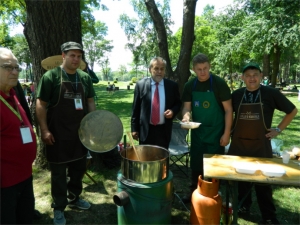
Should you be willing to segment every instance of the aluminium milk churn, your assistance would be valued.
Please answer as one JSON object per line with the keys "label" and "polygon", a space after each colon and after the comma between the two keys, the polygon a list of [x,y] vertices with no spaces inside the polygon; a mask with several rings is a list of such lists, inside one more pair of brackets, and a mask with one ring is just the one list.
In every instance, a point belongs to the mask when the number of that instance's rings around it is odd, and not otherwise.
{"label": "aluminium milk churn", "polygon": [[193,224],[199,224],[203,225],[205,224],[210,225],[215,224],[219,224],[221,215],[222,201],[221,197],[218,193],[219,185],[219,180],[214,179],[210,182],[203,180],[202,181],[201,174],[198,179],[198,185],[197,189],[193,192],[191,200],[191,204],[190,223]]}

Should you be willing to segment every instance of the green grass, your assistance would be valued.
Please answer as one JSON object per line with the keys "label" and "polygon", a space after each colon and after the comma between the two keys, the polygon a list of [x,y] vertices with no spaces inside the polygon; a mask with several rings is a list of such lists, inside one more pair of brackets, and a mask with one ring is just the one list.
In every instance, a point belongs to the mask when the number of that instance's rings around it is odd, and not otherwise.
{"label": "green grass", "polygon": [[[92,203],[92,207],[88,211],[71,209],[67,207],[65,213],[67,224],[118,224],[117,213],[117,207],[113,201],[113,197],[117,192],[117,174],[120,168],[118,167],[108,169],[102,163],[96,164],[95,161],[89,168],[88,173],[98,182],[95,184],[85,175],[83,181],[84,188],[81,197]],[[130,120],[134,85],[130,86],[130,90],[126,90],[128,82],[119,82],[115,85],[121,89],[110,94],[106,90],[107,82],[101,82],[94,87],[97,95],[97,109],[102,110],[108,110],[118,116],[122,122],[124,134],[130,130]],[[299,216],[300,212],[300,192],[299,187],[274,185],[274,199],[277,210],[278,218],[282,224],[299,224],[300,220]],[[34,222],[36,224],[53,224],[53,213],[51,208],[50,177],[49,171],[40,171],[34,165],[34,186],[36,201],[36,208],[43,214],[42,219]],[[299,146],[300,128],[300,113],[298,113],[296,117],[289,126],[289,127],[280,134],[278,138],[283,140],[283,145],[281,149],[290,149],[295,145]],[[189,224],[189,210],[191,205],[187,203],[186,208],[175,195],[172,205],[172,224]],[[181,196],[189,191],[189,179],[180,172],[171,168],[174,175],[173,181],[175,193]],[[238,223],[242,225],[255,224],[261,219],[256,200],[255,192],[253,192],[253,205],[251,209],[251,215],[246,218],[239,218]],[[284,114],[276,110],[272,127],[276,127]],[[287,96],[296,106],[300,112],[300,105],[296,96]],[[221,185],[221,190],[224,194],[223,189]]]}
{"label": "green grass", "polygon": [[[296,144],[296,146],[300,146],[300,103],[298,100],[298,96],[296,95],[288,95],[289,100],[294,103],[297,109],[298,109],[298,113],[293,120],[286,130],[285,130],[276,138],[283,140],[283,145],[281,149],[282,150],[286,150],[284,149],[291,150]],[[273,118],[272,127],[276,127],[280,122],[285,114],[283,112],[276,110]]]}
{"label": "green grass", "polygon": [[96,85],[94,85],[97,97],[96,100],[96,105],[98,110],[107,110],[113,113],[119,117],[123,125],[124,133],[125,134],[127,133],[126,132],[130,131],[130,119],[131,117],[133,97],[134,85],[130,86],[130,90],[127,90],[127,82],[118,82],[115,87],[119,87],[119,90],[114,92],[106,92],[107,82],[100,82]]}

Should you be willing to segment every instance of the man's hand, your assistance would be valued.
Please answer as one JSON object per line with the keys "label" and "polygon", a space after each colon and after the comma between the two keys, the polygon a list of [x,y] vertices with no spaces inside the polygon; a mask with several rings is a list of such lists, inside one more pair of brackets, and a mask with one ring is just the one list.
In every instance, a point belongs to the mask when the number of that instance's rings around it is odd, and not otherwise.
{"label": "man's hand", "polygon": [[270,140],[276,138],[277,136],[278,134],[279,136],[279,132],[278,132],[274,129],[271,128],[267,130],[270,131],[265,135],[267,139],[268,138]]}
{"label": "man's hand", "polygon": [[42,134],[41,137],[42,141],[46,144],[49,145],[53,145],[55,141],[55,140],[52,134],[49,130],[45,131],[42,131],[41,134]]}
{"label": "man's hand", "polygon": [[139,133],[137,132],[132,132],[132,135],[133,139],[134,139],[138,141],[139,139]]}
{"label": "man's hand", "polygon": [[169,119],[173,117],[173,111],[169,109],[165,111],[164,114],[165,118]]}
{"label": "man's hand", "polygon": [[230,135],[227,135],[223,134],[220,139],[220,146],[224,146],[224,147],[228,145],[230,140]]}

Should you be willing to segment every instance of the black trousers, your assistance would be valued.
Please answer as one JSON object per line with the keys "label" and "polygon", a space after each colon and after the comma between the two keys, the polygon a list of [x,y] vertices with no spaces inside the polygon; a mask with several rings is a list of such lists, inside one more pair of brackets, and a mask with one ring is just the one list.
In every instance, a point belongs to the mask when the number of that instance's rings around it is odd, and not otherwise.
{"label": "black trousers", "polygon": [[10,187],[5,188],[1,188],[0,198],[1,210],[0,218],[1,224],[32,224],[33,220],[34,204],[34,195],[33,190],[32,175],[31,177],[17,184]]}
{"label": "black trousers", "polygon": [[165,125],[166,124],[157,125],[155,126],[151,124],[149,124],[149,128],[148,135],[145,141],[140,141],[139,144],[146,145],[155,145],[160,146],[166,149],[168,149],[170,140],[168,139],[168,135],[166,134]]}
{"label": "black trousers", "polygon": [[83,186],[82,185],[82,179],[86,170],[86,156],[78,160],[66,163],[57,164],[53,163],[49,163],[51,172],[51,192],[53,200],[51,207],[55,210],[59,210],[64,211],[64,210],[68,204],[68,198],[73,202],[77,201],[82,191]]}
{"label": "black trousers", "polygon": [[[272,189],[271,185],[267,184],[257,183],[253,183],[255,189],[258,205],[261,212],[261,215],[263,219],[272,219],[276,218],[276,209],[274,204],[273,201],[272,193]],[[243,199],[242,206],[249,207],[251,206],[252,202],[251,190],[252,186],[250,182],[238,182],[238,199],[240,203]]]}

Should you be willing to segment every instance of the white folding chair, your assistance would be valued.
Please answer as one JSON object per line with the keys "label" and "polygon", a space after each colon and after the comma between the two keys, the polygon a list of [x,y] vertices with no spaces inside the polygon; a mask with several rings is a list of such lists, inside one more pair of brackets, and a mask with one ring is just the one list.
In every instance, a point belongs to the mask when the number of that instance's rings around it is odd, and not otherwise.
{"label": "white folding chair", "polygon": [[[173,167],[177,168],[187,176],[188,176],[189,153],[190,148],[189,150],[188,138],[189,130],[183,129],[182,129],[180,124],[176,122],[173,122],[172,134],[171,139],[169,146],[170,157],[170,168]],[[182,166],[185,167],[183,170]]]}

